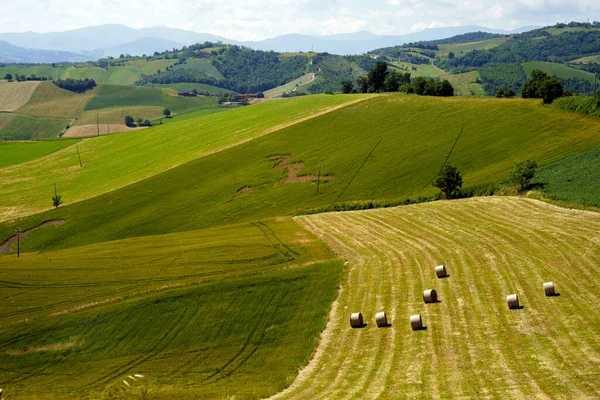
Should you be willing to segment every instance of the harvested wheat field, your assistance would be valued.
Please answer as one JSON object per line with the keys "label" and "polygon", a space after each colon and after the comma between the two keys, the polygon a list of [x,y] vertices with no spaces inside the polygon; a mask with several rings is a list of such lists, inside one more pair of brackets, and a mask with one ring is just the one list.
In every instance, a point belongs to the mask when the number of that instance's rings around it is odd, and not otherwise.
{"label": "harvested wheat field", "polygon": [[[600,214],[562,209],[530,199],[490,197],[444,202],[437,202],[387,209],[315,215],[296,219],[305,227],[326,241],[348,263],[339,296],[335,303],[315,356],[287,390],[274,397],[299,399],[336,398],[529,398],[600,399],[600,312],[598,306],[600,295]],[[363,312],[367,326],[361,329],[351,329],[349,323],[350,312]],[[441,303],[424,304],[421,293],[426,289],[436,289]],[[411,314],[421,314],[426,330],[412,331],[408,322]],[[386,311],[391,328],[376,328],[375,313]],[[545,281],[554,281],[560,296],[546,297],[542,286]],[[518,293],[522,309],[508,310],[506,295]],[[434,268],[440,264],[446,265],[449,278],[437,279]]]}
{"label": "harvested wheat field", "polygon": [[21,107],[27,103],[40,83],[40,81],[14,82],[9,82],[5,80],[0,80],[0,111],[13,111]]}
{"label": "harvested wheat field", "polygon": [[69,128],[63,136],[64,137],[86,137],[100,135],[104,135],[114,133],[124,132],[136,130],[143,129],[143,127],[137,127],[131,128],[124,124],[102,124],[98,125],[92,124],[88,124],[90,125],[73,126]]}

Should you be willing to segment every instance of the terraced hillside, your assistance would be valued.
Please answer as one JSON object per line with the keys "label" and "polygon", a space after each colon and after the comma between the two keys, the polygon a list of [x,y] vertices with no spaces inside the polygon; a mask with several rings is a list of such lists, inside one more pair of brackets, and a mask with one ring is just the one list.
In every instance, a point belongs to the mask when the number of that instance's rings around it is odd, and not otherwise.
{"label": "terraced hillside", "polygon": [[[348,263],[339,296],[335,303],[315,356],[289,389],[273,399],[376,398],[562,398],[595,399],[600,397],[600,389],[596,383],[600,376],[600,313],[597,306],[600,296],[600,214],[566,210],[532,200],[513,198],[478,198],[458,201],[429,203],[392,209],[316,215],[297,219],[301,224],[327,242]],[[361,329],[349,328],[349,313],[359,311],[365,315],[367,326]],[[421,314],[427,331],[411,331],[408,317],[413,314]],[[437,289],[441,303],[423,304],[422,292],[426,289]],[[374,314],[386,310],[392,327],[377,329]],[[541,284],[547,281],[555,281],[560,297],[545,297]],[[524,309],[508,310],[505,296],[516,292]],[[434,269],[437,264],[446,264],[450,278],[437,280]]]}
{"label": "terraced hillside", "polygon": [[[298,368],[308,361],[327,319],[327,311],[335,297],[343,265],[322,242],[288,218],[251,224],[148,238],[140,238],[54,252],[0,257],[0,385],[6,398],[21,399],[196,398],[264,398],[289,385]],[[48,226],[40,229],[58,229]]]}

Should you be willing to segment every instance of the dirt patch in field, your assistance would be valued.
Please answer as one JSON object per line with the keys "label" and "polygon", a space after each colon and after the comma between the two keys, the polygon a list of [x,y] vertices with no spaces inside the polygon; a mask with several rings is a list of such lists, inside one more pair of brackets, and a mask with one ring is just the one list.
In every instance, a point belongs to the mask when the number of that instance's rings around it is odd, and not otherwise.
{"label": "dirt patch in field", "polygon": [[83,346],[83,341],[79,340],[71,339],[69,342],[57,343],[49,345],[38,346],[32,347],[27,347],[23,349],[15,350],[9,350],[4,353],[10,355],[16,356],[39,352],[50,351],[55,351],[66,350],[70,348]]}
{"label": "dirt patch in field", "polygon": [[[50,226],[56,227],[64,224],[65,220],[55,220],[51,221],[48,221],[28,230],[22,231],[20,234],[20,240],[25,239],[32,232],[38,229],[43,227]],[[9,254],[17,252],[12,246],[16,243],[17,239],[17,235],[15,234],[0,245],[0,254]]]}
{"label": "dirt patch in field", "polygon": [[253,187],[249,186],[244,186],[237,191],[237,195],[240,195],[252,192],[254,189]]}
{"label": "dirt patch in field", "polygon": [[15,82],[9,82],[5,80],[0,80],[0,111],[13,111],[25,105],[30,99],[41,82],[39,81]]}
{"label": "dirt patch in field", "polygon": [[123,124],[101,124],[98,126],[94,124],[86,125],[76,126],[70,127],[62,137],[83,137],[98,136],[98,127],[99,129],[99,135],[105,135],[115,133],[125,132],[143,129],[147,127],[137,127],[131,128]]}
{"label": "dirt patch in field", "polygon": [[[303,162],[290,163],[291,156],[287,155],[277,155],[269,158],[280,162],[274,167],[278,169],[285,168],[287,172],[286,176],[282,179],[281,179],[279,183],[286,183],[303,182],[303,183],[316,181],[320,178],[315,175],[299,175],[300,171],[306,166]],[[322,184],[334,178],[332,175],[321,175],[320,177]]]}
{"label": "dirt patch in field", "polygon": [[282,98],[256,98],[250,101],[250,103],[251,105],[258,104],[265,102],[277,100],[282,100]]}

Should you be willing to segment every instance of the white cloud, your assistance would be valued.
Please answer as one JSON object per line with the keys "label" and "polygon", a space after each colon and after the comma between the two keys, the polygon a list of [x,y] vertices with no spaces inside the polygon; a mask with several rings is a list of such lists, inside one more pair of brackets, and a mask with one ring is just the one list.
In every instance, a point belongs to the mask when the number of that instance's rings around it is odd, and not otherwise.
{"label": "white cloud", "polygon": [[566,20],[600,20],[600,0],[372,0],[368,2],[361,0],[282,0],[275,2],[264,0],[172,0],[167,3],[157,0],[21,0],[4,2],[0,16],[0,30],[4,32],[32,30],[42,32],[64,30],[68,28],[113,23],[119,23],[134,27],[149,27],[165,25],[201,32],[206,32],[241,40],[256,40],[288,33],[322,34],[341,33],[367,30],[381,34],[400,34],[433,27],[465,25],[480,25],[496,28],[513,28],[529,24],[544,25]]}

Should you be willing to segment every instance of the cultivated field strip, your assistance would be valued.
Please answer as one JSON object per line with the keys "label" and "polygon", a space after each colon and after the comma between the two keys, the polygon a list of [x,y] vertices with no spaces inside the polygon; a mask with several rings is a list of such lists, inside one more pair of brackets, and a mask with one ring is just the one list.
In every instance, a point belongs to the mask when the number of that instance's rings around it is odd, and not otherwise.
{"label": "cultivated field strip", "polygon": [[[447,202],[436,202],[390,209],[324,214],[298,218],[299,223],[328,243],[347,263],[347,272],[316,355],[288,389],[274,397],[299,399],[378,398],[600,398],[600,356],[600,214],[562,209],[529,199],[490,197]],[[366,328],[354,329],[349,328],[349,313],[359,311],[365,315]],[[412,332],[407,317],[418,313],[422,315],[427,330]],[[438,290],[441,303],[423,304],[422,291],[430,288]],[[374,314],[386,310],[392,326],[386,329],[376,328]],[[545,297],[541,285],[546,281],[555,281],[560,297]],[[518,293],[523,310],[508,310],[506,295]],[[449,279],[437,279],[433,268],[441,263],[448,267]]]}
{"label": "cultivated field strip", "polygon": [[13,111],[21,107],[27,103],[40,83],[39,81],[17,82],[9,82],[0,80],[0,111]]}

